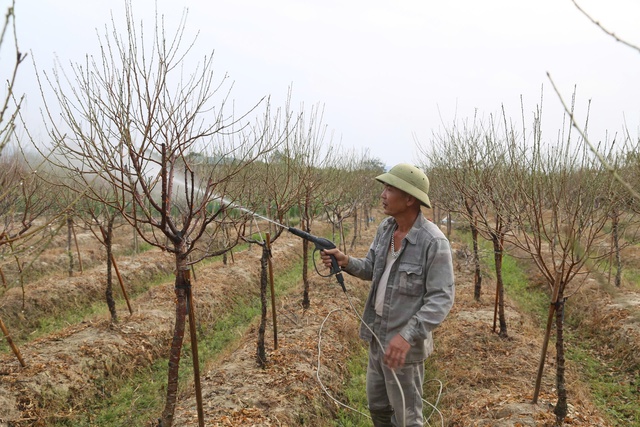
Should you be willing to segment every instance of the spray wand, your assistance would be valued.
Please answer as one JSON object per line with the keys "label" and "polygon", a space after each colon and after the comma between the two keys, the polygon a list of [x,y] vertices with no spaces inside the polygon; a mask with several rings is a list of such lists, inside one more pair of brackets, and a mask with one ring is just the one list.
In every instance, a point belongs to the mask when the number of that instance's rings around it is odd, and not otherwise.
{"label": "spray wand", "polygon": [[[309,233],[293,227],[286,226],[274,220],[256,213],[246,208],[223,199],[223,203],[229,206],[269,222],[287,230],[295,235],[311,242],[315,245],[314,253],[319,250],[331,249],[336,248],[335,244],[328,239],[315,236]],[[331,267],[329,275],[335,275],[338,282],[341,286],[344,292],[346,293],[346,289],[343,276],[339,265],[335,256],[330,255],[332,267]],[[319,275],[319,272],[314,257],[314,266]]]}

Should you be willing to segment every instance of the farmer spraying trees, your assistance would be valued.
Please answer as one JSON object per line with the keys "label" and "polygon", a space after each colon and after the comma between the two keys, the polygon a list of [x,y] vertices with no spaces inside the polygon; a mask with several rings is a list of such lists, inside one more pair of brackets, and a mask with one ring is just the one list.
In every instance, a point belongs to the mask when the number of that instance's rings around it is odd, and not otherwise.
{"label": "farmer spraying trees", "polygon": [[367,397],[370,414],[375,427],[406,426],[423,426],[422,406],[422,390],[424,378],[424,362],[433,350],[432,332],[445,318],[453,305],[455,288],[450,243],[439,228],[422,215],[421,206],[432,207],[428,195],[429,181],[426,175],[415,166],[403,163],[395,166],[388,172],[375,178],[385,186],[381,194],[383,212],[389,216],[380,223],[375,237],[365,258],[354,258],[346,255],[338,249],[324,249],[322,262],[331,268],[333,257],[344,271],[359,278],[372,281],[363,316],[360,337],[370,343],[367,373]]}

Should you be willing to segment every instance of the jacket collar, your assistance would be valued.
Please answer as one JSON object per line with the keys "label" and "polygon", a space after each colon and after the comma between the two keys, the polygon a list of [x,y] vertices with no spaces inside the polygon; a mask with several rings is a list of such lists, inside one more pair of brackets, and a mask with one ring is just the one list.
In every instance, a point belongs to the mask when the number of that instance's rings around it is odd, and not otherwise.
{"label": "jacket collar", "polygon": [[[411,244],[416,244],[417,242],[419,232],[418,230],[423,226],[426,219],[422,213],[422,211],[420,211],[417,216],[412,227],[404,238]],[[388,225],[389,229],[393,230],[397,223],[394,217],[389,217]]]}

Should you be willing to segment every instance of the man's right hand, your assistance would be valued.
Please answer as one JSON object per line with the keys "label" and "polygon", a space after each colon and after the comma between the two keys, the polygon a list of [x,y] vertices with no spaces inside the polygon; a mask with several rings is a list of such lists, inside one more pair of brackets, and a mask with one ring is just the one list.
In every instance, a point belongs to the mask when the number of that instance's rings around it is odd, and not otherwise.
{"label": "man's right hand", "polygon": [[331,257],[329,256],[334,256],[340,267],[346,267],[350,258],[342,252],[337,248],[332,249],[325,249],[321,251],[321,258],[323,263],[326,267],[331,268],[332,266]]}

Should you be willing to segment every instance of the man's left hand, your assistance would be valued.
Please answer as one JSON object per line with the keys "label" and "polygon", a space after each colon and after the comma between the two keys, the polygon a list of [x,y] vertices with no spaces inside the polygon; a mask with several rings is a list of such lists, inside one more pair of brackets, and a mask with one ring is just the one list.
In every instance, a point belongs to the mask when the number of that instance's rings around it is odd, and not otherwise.
{"label": "man's left hand", "polygon": [[393,370],[403,367],[404,365],[406,355],[410,348],[410,345],[401,335],[397,334],[391,340],[385,352],[384,358],[384,362],[389,368]]}

